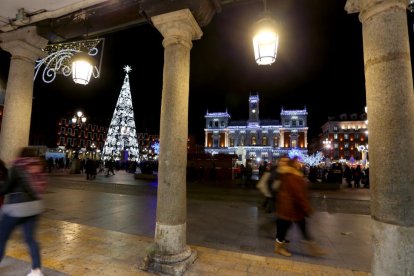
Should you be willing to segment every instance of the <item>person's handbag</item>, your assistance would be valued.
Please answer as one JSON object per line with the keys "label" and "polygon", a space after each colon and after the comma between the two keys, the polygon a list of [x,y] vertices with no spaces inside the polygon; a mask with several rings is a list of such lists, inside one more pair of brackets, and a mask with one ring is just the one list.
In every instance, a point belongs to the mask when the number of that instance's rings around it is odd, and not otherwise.
{"label": "person's handbag", "polygon": [[270,190],[269,192],[268,181],[271,175],[270,172],[264,172],[260,179],[259,180],[256,186],[261,193],[266,197],[272,197]]}
{"label": "person's handbag", "polygon": [[3,212],[9,216],[14,217],[27,217],[36,215],[40,214],[44,211],[44,207],[43,200],[37,200],[24,202],[7,204],[7,203],[3,204],[2,209]]}
{"label": "person's handbag", "polygon": [[272,183],[272,190],[273,192],[277,192],[279,189],[281,183],[280,179],[275,179]]}

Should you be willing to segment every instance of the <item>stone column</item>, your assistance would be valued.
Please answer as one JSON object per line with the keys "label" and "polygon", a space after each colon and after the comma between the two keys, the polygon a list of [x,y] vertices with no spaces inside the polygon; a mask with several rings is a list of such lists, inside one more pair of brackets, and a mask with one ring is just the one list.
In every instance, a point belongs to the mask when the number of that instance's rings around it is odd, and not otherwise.
{"label": "stone column", "polygon": [[284,141],[284,130],[281,130],[280,133],[279,146],[283,148],[284,146],[285,148]]}
{"label": "stone column", "polygon": [[414,210],[413,206],[414,184],[414,98],[406,10],[408,0],[348,0],[345,8],[349,13],[360,12],[359,18],[362,23],[367,105],[369,121],[369,142],[371,197],[371,209],[373,233],[373,252],[372,275],[414,275]]}
{"label": "stone column", "polygon": [[27,27],[8,33],[4,33],[0,34],[1,48],[11,54],[11,59],[5,99],[2,126],[2,130],[0,134],[0,158],[8,164],[18,155],[20,148],[28,145],[29,140],[30,124],[32,108],[34,67],[36,60],[45,54],[40,50],[47,45],[47,40],[37,35],[35,27]]}
{"label": "stone column", "polygon": [[308,143],[307,138],[308,132],[306,129],[304,132],[304,147],[307,148],[308,147]]}
{"label": "stone column", "polygon": [[209,132],[205,131],[205,147],[208,147],[208,133]]}
{"label": "stone column", "polygon": [[157,209],[156,229],[155,234],[155,251],[150,261],[149,270],[155,271],[172,275],[181,275],[196,258],[196,252],[186,245],[186,218],[187,214],[186,205],[186,175],[187,153],[188,121],[189,84],[190,58],[190,51],[192,47],[192,40],[201,39],[202,31],[189,10],[185,9],[152,17],[152,22],[163,36],[164,56],[163,84],[162,95],[160,129],[160,148],[159,163]]}

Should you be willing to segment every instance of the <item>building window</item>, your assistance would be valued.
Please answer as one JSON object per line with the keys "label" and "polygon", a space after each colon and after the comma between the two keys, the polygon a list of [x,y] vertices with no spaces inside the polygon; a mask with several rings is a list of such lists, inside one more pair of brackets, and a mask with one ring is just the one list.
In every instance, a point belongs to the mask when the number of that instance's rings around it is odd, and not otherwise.
{"label": "building window", "polygon": [[221,121],[221,127],[224,127],[225,126],[224,121]]}
{"label": "building window", "polygon": [[65,134],[65,127],[61,127],[61,132],[60,130],[62,136],[63,135]]}
{"label": "building window", "polygon": [[244,136],[241,136],[240,139],[240,146],[244,146]]}
{"label": "building window", "polygon": [[289,120],[285,120],[284,122],[284,126],[289,126],[290,123]]}
{"label": "building window", "polygon": [[296,140],[292,140],[291,144],[292,148],[296,148],[297,146],[297,141]]}
{"label": "building window", "polygon": [[274,141],[273,144],[274,142],[274,147],[278,147],[279,145],[279,140],[277,136],[274,136],[273,141]]}
{"label": "building window", "polygon": [[65,147],[65,137],[60,137],[60,141],[59,145],[64,145]]}
{"label": "building window", "polygon": [[349,148],[349,144],[347,143],[344,144],[345,149],[348,149]]}
{"label": "building window", "polygon": [[254,146],[256,145],[256,138],[257,137],[253,136],[251,138],[251,145]]}
{"label": "building window", "polygon": [[219,142],[217,138],[214,138],[213,141],[213,147],[218,147],[219,146]]}
{"label": "building window", "polygon": [[334,134],[334,139],[337,140],[338,138],[338,134]]}
{"label": "building window", "polygon": [[349,135],[348,134],[344,134],[344,139],[347,140],[349,139]]}
{"label": "building window", "polygon": [[268,137],[264,136],[262,138],[262,144],[263,146],[267,146],[267,138]]}
{"label": "building window", "polygon": [[355,133],[355,139],[359,139],[360,136],[359,133]]}
{"label": "building window", "polygon": [[215,121],[214,124],[215,127],[218,128],[218,121]]}
{"label": "building window", "polygon": [[300,119],[299,122],[299,126],[303,126],[303,120]]}
{"label": "building window", "polygon": [[295,127],[296,127],[296,120],[292,120],[292,126]]}
{"label": "building window", "polygon": [[211,120],[209,123],[209,124],[210,129],[213,125],[213,122]]}
{"label": "building window", "polygon": [[230,142],[230,147],[234,147],[234,138],[230,138],[229,144]]}
{"label": "building window", "polygon": [[67,145],[69,146],[73,146],[72,142],[72,138],[68,138],[67,141]]}
{"label": "building window", "polygon": [[334,126],[333,129],[336,133],[338,131],[338,127],[336,126]]}

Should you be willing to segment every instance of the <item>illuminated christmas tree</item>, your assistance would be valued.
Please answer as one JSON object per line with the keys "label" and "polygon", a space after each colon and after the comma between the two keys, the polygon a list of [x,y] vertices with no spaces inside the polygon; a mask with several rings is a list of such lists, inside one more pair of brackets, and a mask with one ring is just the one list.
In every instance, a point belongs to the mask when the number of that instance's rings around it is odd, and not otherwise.
{"label": "illuminated christmas tree", "polygon": [[130,88],[129,77],[128,73],[131,71],[131,67],[127,65],[123,68],[126,73],[120,94],[112,118],[108,131],[102,154],[102,159],[105,160],[111,159],[118,160],[124,160],[139,161],[139,153],[133,109]]}

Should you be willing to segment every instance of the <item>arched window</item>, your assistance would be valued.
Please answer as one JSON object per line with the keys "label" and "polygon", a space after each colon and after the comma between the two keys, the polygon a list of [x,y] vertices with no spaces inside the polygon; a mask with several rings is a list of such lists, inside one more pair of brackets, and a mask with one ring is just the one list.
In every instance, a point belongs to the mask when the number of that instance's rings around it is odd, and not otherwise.
{"label": "arched window", "polygon": [[267,143],[268,141],[266,136],[263,136],[262,139],[262,144],[263,146],[267,146]]}
{"label": "arched window", "polygon": [[274,147],[279,147],[279,140],[278,136],[274,136],[273,139],[273,143]]}
{"label": "arched window", "polygon": [[254,146],[256,145],[256,138],[257,137],[253,136],[251,138],[251,145]]}

